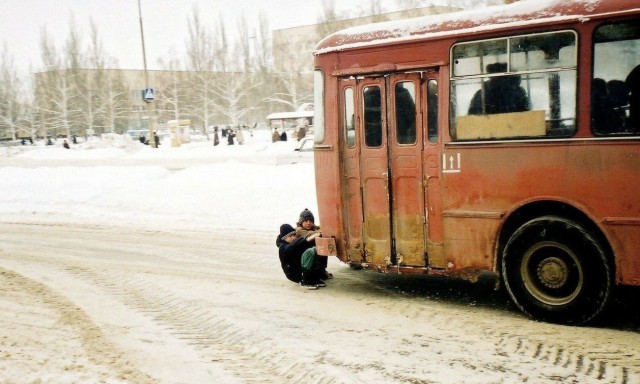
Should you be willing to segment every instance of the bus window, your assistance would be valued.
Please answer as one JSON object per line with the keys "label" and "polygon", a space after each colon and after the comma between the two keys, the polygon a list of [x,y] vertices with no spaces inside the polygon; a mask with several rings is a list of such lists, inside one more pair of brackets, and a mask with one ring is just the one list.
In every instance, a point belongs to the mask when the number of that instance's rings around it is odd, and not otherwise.
{"label": "bus window", "polygon": [[427,118],[428,138],[429,142],[433,143],[437,143],[438,139],[438,85],[436,80],[430,79],[427,84]]}
{"label": "bus window", "polygon": [[322,70],[314,70],[314,119],[313,123],[314,127],[314,142],[318,144],[322,143],[325,137],[324,102],[324,76]]}
{"label": "bus window", "polygon": [[451,116],[451,136],[457,140],[501,139],[531,137],[569,136],[575,132],[577,66],[575,33],[570,31],[527,35],[486,41],[456,44],[452,47]]}
{"label": "bus window", "polygon": [[604,25],[596,29],[594,36],[594,60],[591,96],[591,118],[592,128],[595,133],[600,135],[619,134],[636,134],[640,132],[640,19],[629,22]]}
{"label": "bus window", "polygon": [[396,130],[397,144],[414,144],[416,141],[416,127],[415,84],[409,81],[395,83],[395,104]]}
{"label": "bus window", "polygon": [[344,91],[344,104],[343,129],[345,133],[345,137],[348,149],[355,147],[356,139],[355,123],[354,110],[354,92],[352,88],[346,88]]}
{"label": "bus window", "polygon": [[499,39],[465,44],[460,44],[455,46],[453,50],[453,73],[454,77],[461,77],[487,74],[489,66],[496,63],[507,61],[507,44],[505,39]]}
{"label": "bus window", "polygon": [[377,86],[366,86],[363,90],[364,127],[365,143],[368,147],[378,147],[382,145],[382,122],[381,99],[381,89]]}

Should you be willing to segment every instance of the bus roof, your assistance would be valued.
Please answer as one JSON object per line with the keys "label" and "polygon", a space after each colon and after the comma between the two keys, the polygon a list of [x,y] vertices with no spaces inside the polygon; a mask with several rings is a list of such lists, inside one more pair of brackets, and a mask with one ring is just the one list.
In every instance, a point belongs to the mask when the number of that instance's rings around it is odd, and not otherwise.
{"label": "bus roof", "polygon": [[382,44],[455,36],[468,35],[485,31],[516,28],[520,26],[556,23],[621,12],[639,12],[640,8],[636,1],[628,0],[523,0],[512,4],[441,14],[425,16],[417,18],[391,21],[353,27],[331,34],[319,42],[316,47],[315,55]]}
{"label": "bus roof", "polygon": [[314,117],[314,111],[296,111],[292,112],[281,112],[273,113],[267,116],[268,121],[269,120],[284,119],[292,119],[303,118]]}

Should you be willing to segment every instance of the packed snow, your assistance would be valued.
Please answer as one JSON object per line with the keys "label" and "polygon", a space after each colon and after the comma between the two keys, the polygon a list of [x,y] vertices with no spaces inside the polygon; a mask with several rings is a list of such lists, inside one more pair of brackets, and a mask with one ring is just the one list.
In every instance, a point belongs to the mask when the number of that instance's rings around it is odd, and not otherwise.
{"label": "packed snow", "polygon": [[246,131],[244,145],[227,145],[224,139],[215,147],[206,137],[193,137],[193,142],[176,147],[166,140],[157,150],[122,135],[94,137],[65,149],[60,140],[49,147],[42,142],[0,146],[0,383],[94,384],[297,383],[311,384],[500,383],[640,383],[640,322],[637,288],[611,308],[611,318],[601,327],[568,327],[532,321],[513,308],[503,291],[493,291],[493,284],[473,284],[445,279],[356,271],[330,257],[328,270],[336,276],[322,289],[310,291],[288,281],[281,272],[274,241],[280,223],[294,223],[304,207],[317,214],[312,152],[296,152],[297,140],[272,143],[268,131],[254,131],[252,136]]}
{"label": "packed snow", "polygon": [[[77,145],[72,144],[70,149],[63,148],[61,139],[51,147],[40,141],[32,145],[0,147],[0,164],[11,165],[0,168],[0,176],[3,197],[0,201],[0,215],[31,215],[73,220],[86,219],[118,224],[124,222],[161,229],[167,225],[184,229],[232,228],[230,229],[276,230],[284,222],[295,220],[300,211],[305,207],[317,213],[312,152],[295,152],[300,143],[294,139],[272,143],[270,133],[263,129],[250,134],[246,132],[244,145],[228,145],[225,137],[217,147],[205,137],[196,137],[189,143],[171,147],[171,140],[164,140],[158,148],[152,148],[126,136],[111,135],[101,138],[80,139]],[[247,212],[241,216],[236,212]]]}

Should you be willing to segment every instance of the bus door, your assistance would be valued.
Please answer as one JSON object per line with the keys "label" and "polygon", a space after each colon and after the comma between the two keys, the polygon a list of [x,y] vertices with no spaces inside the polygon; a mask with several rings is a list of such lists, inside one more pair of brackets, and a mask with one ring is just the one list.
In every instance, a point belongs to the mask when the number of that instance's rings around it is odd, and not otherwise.
{"label": "bus door", "polygon": [[[370,77],[355,79],[342,79],[340,85],[341,102],[341,149],[344,180],[342,193],[344,205],[347,256],[351,262],[372,263],[378,265],[428,266],[427,253],[428,243],[433,245],[434,254],[441,254],[441,193],[439,179],[439,154],[437,120],[437,72],[392,74],[385,77]],[[421,115],[425,110],[436,116],[434,134],[428,120]],[[427,217],[433,214],[434,230],[428,231]],[[427,193],[427,184],[434,188],[432,193]]]}
{"label": "bus door", "polygon": [[[441,172],[459,172],[460,160],[452,153],[450,158],[445,159],[442,155],[441,144],[441,126],[439,95],[440,86],[437,71],[424,72],[423,93],[426,99],[424,117],[426,136],[423,143],[424,147],[424,160],[425,190],[427,229],[427,250],[429,267],[436,268],[445,268],[446,262],[443,249],[444,231],[442,210],[443,200],[441,178]],[[447,100],[446,94],[440,99]],[[441,169],[446,162],[446,170]]]}
{"label": "bus door", "polygon": [[425,193],[423,185],[423,128],[421,86],[421,74],[417,73],[391,74],[387,79],[388,135],[388,146],[390,181],[391,216],[393,245],[393,265],[422,266],[427,265],[425,244],[426,240]]}
{"label": "bus door", "polygon": [[361,133],[359,164],[362,199],[363,226],[362,231],[364,250],[363,255],[364,261],[380,265],[386,265],[391,264],[391,240],[389,190],[389,174],[386,117],[385,77],[373,77],[359,80],[357,86],[360,111],[360,117],[357,128]]}
{"label": "bus door", "polygon": [[342,188],[342,195],[345,223],[345,242],[347,257],[350,262],[362,263],[364,251],[363,244],[363,209],[360,168],[360,142],[361,130],[359,122],[360,118],[356,100],[359,91],[356,84],[356,80],[352,78],[340,79],[340,102],[341,110],[339,123],[341,132],[340,147],[343,179]]}

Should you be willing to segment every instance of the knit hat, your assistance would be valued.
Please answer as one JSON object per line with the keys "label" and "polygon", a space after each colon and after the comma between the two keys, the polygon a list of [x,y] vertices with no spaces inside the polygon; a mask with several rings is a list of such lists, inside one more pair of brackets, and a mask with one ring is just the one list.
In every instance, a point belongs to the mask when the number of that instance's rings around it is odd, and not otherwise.
{"label": "knit hat", "polygon": [[279,236],[281,240],[283,238],[285,237],[291,233],[296,231],[295,230],[291,225],[287,224],[284,224],[280,226],[280,232]]}
{"label": "knit hat", "polygon": [[306,220],[310,220],[315,223],[314,216],[311,211],[306,208],[301,212],[298,222],[298,224],[300,224]]}

